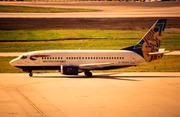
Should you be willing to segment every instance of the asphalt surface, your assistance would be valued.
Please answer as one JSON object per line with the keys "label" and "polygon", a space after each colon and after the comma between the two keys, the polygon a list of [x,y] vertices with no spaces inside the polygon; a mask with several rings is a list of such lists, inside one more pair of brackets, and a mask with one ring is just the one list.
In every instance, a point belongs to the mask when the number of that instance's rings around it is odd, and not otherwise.
{"label": "asphalt surface", "polygon": [[151,27],[154,23],[156,21],[161,18],[165,18],[168,19],[167,28],[180,28],[180,2],[175,1],[161,2],[115,2],[110,2],[0,2],[0,5],[10,5],[23,6],[44,7],[67,8],[79,8],[94,9],[98,9],[102,11],[96,12],[90,12],[68,13],[0,13],[0,30],[36,30],[69,29],[87,29],[110,30],[133,30],[142,29],[146,28],[147,29]]}
{"label": "asphalt surface", "polygon": [[[95,75],[91,78],[86,78],[83,73],[78,76],[64,76],[60,74],[51,73],[41,74],[34,74],[34,77],[29,77],[27,73],[0,73],[0,116],[3,117],[36,116],[40,116],[47,117],[45,116],[76,117],[132,117],[157,117],[161,116],[166,117],[179,117],[180,115],[179,111],[180,105],[180,72],[140,73],[135,73],[92,73]],[[97,14],[92,13],[92,15],[83,14],[83,17],[93,18],[102,16],[108,18],[117,18],[121,19],[121,16],[126,17],[156,17],[160,18],[161,17],[172,16],[177,19],[172,21],[173,26],[168,24],[170,28],[174,26],[179,27],[179,6],[180,8],[179,2],[162,2],[144,3],[106,2],[83,2],[75,3],[77,2],[69,3],[38,3],[34,2],[32,3],[0,2],[2,4],[29,6],[57,7],[84,8],[97,8],[103,10]],[[40,22],[46,21],[48,16],[55,17],[54,14],[46,14],[39,19],[45,19],[38,22],[41,24],[39,26],[37,22],[34,26],[31,18],[23,19],[32,21],[24,23],[22,20],[18,22],[17,17],[37,17],[41,14],[39,14],[27,16],[26,14],[19,16],[19,14],[6,14],[0,13],[0,24],[1,30],[12,30],[21,28],[22,29],[34,29],[38,27],[45,29],[51,29],[47,25],[53,21],[42,23]],[[138,21],[142,22],[136,26],[144,25],[140,28],[146,28],[153,25],[155,19],[148,21],[145,19],[145,23],[140,19],[133,22],[121,22],[120,28],[112,28],[115,29],[137,29],[133,24],[137,24]],[[83,29],[91,29],[89,24],[94,28],[95,26],[100,27],[100,21],[96,20],[96,25],[92,25],[92,21],[85,19],[83,24],[85,28]],[[108,20],[104,19],[101,22],[105,21],[101,28],[110,29],[109,27],[114,27],[117,22],[111,23],[107,23]],[[67,23],[62,22],[63,26],[66,27],[71,26],[72,21]],[[63,29],[59,19],[57,28]],[[61,17],[65,18],[64,14],[57,14],[58,19]],[[79,16],[76,14],[69,14],[69,16],[75,17]],[[15,56],[17,56],[22,53],[16,53]],[[68,13],[65,13],[66,17],[68,17]],[[7,17],[11,17],[8,21]],[[148,26],[146,22],[149,22]],[[76,27],[81,25],[75,25]]]}
{"label": "asphalt surface", "polygon": [[161,117],[169,117],[171,116],[176,117],[180,116],[179,110],[180,106],[180,73],[173,72],[169,73],[156,73],[94,73],[94,76],[92,78],[88,78],[81,74],[78,76],[64,76],[60,74],[51,73],[41,74],[34,74],[34,77],[29,77],[27,73],[1,73],[0,76],[0,115],[1,117],[38,116],[46,116],[53,117],[51,116],[70,117],[121,117]]}
{"label": "asphalt surface", "polygon": [[54,30],[73,29],[92,30],[132,30],[147,29],[147,30],[159,19],[163,18],[167,19],[167,24],[166,28],[175,28],[180,29],[180,17],[145,17],[143,18],[0,18],[0,30]]}
{"label": "asphalt surface", "polygon": [[73,18],[109,18],[128,17],[180,17],[180,2],[178,1],[158,2],[123,2],[115,1],[117,2],[110,1],[112,2],[0,2],[0,5],[8,5],[25,6],[42,7],[46,7],[65,8],[80,8],[91,9],[95,9],[102,10],[99,12],[94,12],[74,13],[25,13],[0,13],[0,17],[4,17],[27,18]]}

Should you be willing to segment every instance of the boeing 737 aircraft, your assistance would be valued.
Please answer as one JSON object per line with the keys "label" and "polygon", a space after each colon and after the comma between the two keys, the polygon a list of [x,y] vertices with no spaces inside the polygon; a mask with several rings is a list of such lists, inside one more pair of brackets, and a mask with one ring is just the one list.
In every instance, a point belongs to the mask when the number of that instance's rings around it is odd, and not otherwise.
{"label": "boeing 737 aircraft", "polygon": [[11,65],[21,69],[24,71],[29,72],[29,76],[31,77],[33,76],[32,71],[35,70],[59,70],[62,74],[69,75],[78,75],[78,73],[84,72],[85,76],[91,77],[92,75],[91,70],[105,70],[116,69],[134,66],[138,65],[158,59],[162,58],[163,54],[169,51],[164,51],[164,49],[159,49],[166,24],[167,19],[159,19],[150,29],[145,35],[136,45],[132,46],[119,50],[55,50],[37,51],[29,52],[22,55],[15,59],[10,62]]}

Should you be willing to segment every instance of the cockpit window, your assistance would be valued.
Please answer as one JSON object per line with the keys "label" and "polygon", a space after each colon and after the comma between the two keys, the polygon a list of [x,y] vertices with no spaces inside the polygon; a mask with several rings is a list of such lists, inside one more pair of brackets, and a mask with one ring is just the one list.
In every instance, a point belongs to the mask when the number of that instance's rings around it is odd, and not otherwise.
{"label": "cockpit window", "polygon": [[22,59],[26,59],[28,57],[24,55],[20,58]]}

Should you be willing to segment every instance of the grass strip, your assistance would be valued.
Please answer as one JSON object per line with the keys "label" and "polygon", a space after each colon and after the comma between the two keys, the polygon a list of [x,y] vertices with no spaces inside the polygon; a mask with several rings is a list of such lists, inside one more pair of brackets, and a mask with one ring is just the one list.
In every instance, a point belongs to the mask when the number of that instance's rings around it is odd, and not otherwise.
{"label": "grass strip", "polygon": [[135,38],[138,39],[142,37],[146,32],[145,31],[141,31],[119,30],[14,30],[10,31],[4,30],[0,30],[0,34],[1,36],[0,40],[1,42],[6,41],[12,41],[10,40],[19,41],[23,41],[21,40],[28,41],[40,41],[49,40],[49,41],[53,39],[54,40],[64,39],[69,38],[75,38],[79,39],[88,38],[106,38],[117,39],[121,38],[122,39],[126,39],[131,38],[131,39]]}
{"label": "grass strip", "polygon": [[[82,49],[80,50],[115,50],[127,47],[133,45],[137,44],[142,37],[143,37],[146,32],[147,31],[133,31],[111,30],[49,30],[27,31],[23,30],[11,31],[2,31],[1,29],[0,34],[1,35],[0,42],[0,52],[23,52],[41,50],[55,50],[53,49],[62,50],[76,50],[80,48]],[[161,44],[161,48],[165,48],[168,50],[180,50],[180,34],[179,32],[165,31],[164,34],[163,39]],[[12,42],[12,41],[16,41],[17,42]]]}
{"label": "grass strip", "polygon": [[8,6],[0,5],[0,12],[11,13],[58,13],[73,12],[92,12],[99,11],[99,10],[88,9],[84,9],[68,8],[58,8],[42,7],[35,7],[19,6]]}
{"label": "grass strip", "polygon": [[[161,59],[151,62],[136,66],[137,67],[132,67],[121,69],[114,70],[102,71],[97,71],[100,72],[180,72],[180,55],[176,56],[165,56]],[[22,70],[12,66],[9,63],[10,61],[16,57],[0,57],[0,73],[20,73],[24,72]],[[58,72],[56,71],[35,71],[38,72]]]}

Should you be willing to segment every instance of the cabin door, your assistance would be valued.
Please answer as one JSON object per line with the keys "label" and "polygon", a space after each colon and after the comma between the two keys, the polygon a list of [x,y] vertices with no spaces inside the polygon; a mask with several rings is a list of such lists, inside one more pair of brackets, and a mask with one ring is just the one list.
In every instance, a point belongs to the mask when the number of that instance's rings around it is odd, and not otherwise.
{"label": "cabin door", "polygon": [[136,60],[135,57],[136,59],[135,54],[136,53],[132,53],[131,52],[130,57],[131,64],[135,64]]}

